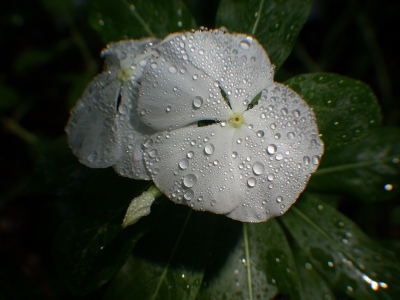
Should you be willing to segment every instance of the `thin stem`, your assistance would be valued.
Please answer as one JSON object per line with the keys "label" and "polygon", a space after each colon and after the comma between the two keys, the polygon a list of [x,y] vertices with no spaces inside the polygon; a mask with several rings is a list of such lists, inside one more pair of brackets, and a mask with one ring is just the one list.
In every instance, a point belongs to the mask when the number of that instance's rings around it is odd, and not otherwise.
{"label": "thin stem", "polygon": [[126,1],[124,0],[124,2],[130,9],[130,11],[133,15],[139,22],[143,27],[146,32],[151,36],[156,37],[156,34],[152,32],[152,31],[148,25],[147,25],[143,19],[138,13],[136,10],[137,9],[131,9],[131,8],[130,4]]}
{"label": "thin stem", "polygon": [[243,233],[243,237],[245,245],[246,264],[247,272],[247,278],[249,294],[249,300],[253,300],[252,285],[251,269],[250,252],[248,238],[248,230],[247,223],[244,223]]}
{"label": "thin stem", "polygon": [[261,0],[258,11],[258,13],[256,21],[254,24],[251,34],[254,36],[256,32],[259,22],[261,16],[261,12],[264,4],[264,0]]}
{"label": "thin stem", "polygon": [[20,125],[13,119],[8,117],[2,116],[1,118],[1,122],[4,127],[5,128],[11,133],[15,135],[20,138],[28,144],[31,145],[35,144],[38,140],[38,137],[24,128]]}

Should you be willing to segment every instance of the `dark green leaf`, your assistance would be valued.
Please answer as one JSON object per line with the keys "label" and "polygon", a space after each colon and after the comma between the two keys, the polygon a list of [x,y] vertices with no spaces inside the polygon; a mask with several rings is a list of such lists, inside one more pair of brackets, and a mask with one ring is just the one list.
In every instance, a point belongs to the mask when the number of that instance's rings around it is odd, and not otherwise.
{"label": "dark green leaf", "polygon": [[372,129],[380,125],[381,121],[380,109],[376,98],[370,87],[364,83],[338,74],[322,73],[317,73],[305,74],[294,77],[284,82],[287,84],[301,95],[314,110],[316,114],[319,129],[325,144],[326,149],[335,149],[354,142],[361,141],[369,135]]}
{"label": "dark green leaf", "polygon": [[148,216],[143,218],[133,226],[122,229],[121,224],[129,202],[143,190],[140,186],[141,182],[119,177],[113,170],[103,170],[92,177],[78,199],[74,196],[64,202],[65,212],[73,216],[62,225],[57,234],[53,248],[56,266],[68,290],[75,295],[79,296],[89,293],[105,283],[113,277],[124,264],[137,240],[153,223],[165,201],[161,202],[155,202],[152,207],[152,213]]}
{"label": "dark green leaf", "polygon": [[105,299],[109,300],[120,299],[196,299],[208,258],[215,215],[207,213],[196,212],[185,206],[176,205],[169,201],[162,215],[148,234],[141,239],[135,247],[133,253],[111,284],[106,293]]}
{"label": "dark green leaf", "polygon": [[176,32],[190,29],[196,27],[195,22],[189,11],[181,0],[173,0],[169,1],[157,0],[117,0],[113,1],[107,0],[89,0],[90,21],[92,26],[99,32],[105,42],[116,41],[123,39],[134,38],[135,39],[146,36],[151,36],[163,38],[171,32]]}
{"label": "dark green leaf", "polygon": [[294,259],[284,233],[274,218],[266,223],[253,224],[239,223],[225,218],[216,227],[216,233],[210,259],[211,259],[198,299],[271,299],[278,293],[288,296],[292,299],[304,299]]}
{"label": "dark green leaf", "polygon": [[8,109],[13,108],[18,104],[19,100],[19,93],[13,87],[9,86],[2,81],[1,79],[0,84],[0,94],[2,95],[2,99],[0,102],[0,112],[1,112]]}
{"label": "dark green leaf", "polygon": [[400,192],[400,128],[383,127],[376,130],[366,139],[358,143],[340,149],[328,151],[324,154],[319,170],[313,174],[308,187],[313,190],[318,191],[326,191],[347,193],[363,200],[378,200],[391,199]]}
{"label": "dark green leaf", "polygon": [[340,293],[344,293],[356,299],[396,299],[400,292],[400,265],[394,254],[368,238],[352,221],[318,198],[317,196],[306,194],[297,201],[296,205],[289,210],[281,219],[295,240],[309,258],[311,266],[319,271]]}
{"label": "dark green leaf", "polygon": [[225,26],[228,30],[247,33],[255,37],[265,48],[272,62],[279,68],[283,63],[291,51],[297,36],[308,16],[312,0],[221,0],[217,14],[217,26]]}

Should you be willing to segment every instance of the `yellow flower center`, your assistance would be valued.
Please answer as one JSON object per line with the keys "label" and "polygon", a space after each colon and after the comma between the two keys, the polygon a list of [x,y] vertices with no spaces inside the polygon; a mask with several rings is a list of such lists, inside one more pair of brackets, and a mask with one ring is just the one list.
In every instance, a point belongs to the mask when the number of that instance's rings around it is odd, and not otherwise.
{"label": "yellow flower center", "polygon": [[235,128],[237,128],[244,124],[244,120],[245,122],[243,115],[240,113],[234,113],[229,120],[229,124]]}

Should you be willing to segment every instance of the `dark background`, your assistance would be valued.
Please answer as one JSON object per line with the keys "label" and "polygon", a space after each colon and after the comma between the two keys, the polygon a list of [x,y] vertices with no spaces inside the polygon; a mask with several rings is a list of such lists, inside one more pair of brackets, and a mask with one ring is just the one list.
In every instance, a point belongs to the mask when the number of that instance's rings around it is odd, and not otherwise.
{"label": "dark background", "polygon": [[[100,37],[88,24],[85,0],[9,0],[2,2],[0,13],[0,130],[0,297],[2,289],[13,290],[13,299],[70,299],[55,273],[51,256],[52,238],[58,225],[62,222],[64,215],[63,208],[57,197],[37,188],[35,167],[43,152],[50,148],[54,141],[65,135],[64,128],[71,108],[88,82],[101,68],[100,50],[105,46]],[[275,77],[279,82],[298,74],[319,71],[334,72],[361,80],[370,84],[381,104],[384,125],[400,126],[400,71],[399,49],[394,45],[399,37],[400,1],[350,0],[314,0],[314,5],[308,21],[301,32],[293,52]],[[362,203],[342,197],[338,208],[357,223],[369,236],[398,247],[394,241],[400,241],[400,198],[381,203]],[[200,25],[213,28],[218,1],[187,0],[186,3]],[[96,294],[84,299],[96,298]]]}

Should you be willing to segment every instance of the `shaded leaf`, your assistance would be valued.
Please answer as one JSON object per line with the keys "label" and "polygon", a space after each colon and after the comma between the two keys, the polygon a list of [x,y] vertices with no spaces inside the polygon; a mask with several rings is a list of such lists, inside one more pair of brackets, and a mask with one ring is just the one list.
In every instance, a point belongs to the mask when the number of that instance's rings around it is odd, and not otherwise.
{"label": "shaded leaf", "polygon": [[344,76],[336,74],[319,72],[317,73],[305,74],[293,77],[285,82],[293,89],[299,93],[314,110],[316,114],[319,129],[325,144],[326,149],[335,149],[364,139],[370,134],[371,130],[380,125],[381,121],[380,108],[377,100],[371,88],[366,84],[360,81]]}
{"label": "shaded leaf", "polygon": [[216,227],[216,232],[209,263],[198,299],[271,299],[278,293],[288,296],[292,299],[304,299],[294,259],[284,233],[276,220],[272,219],[265,223],[252,224],[248,223],[240,223],[223,218]]}
{"label": "shaded leaf", "polygon": [[319,169],[313,174],[308,187],[313,190],[327,192],[340,192],[352,195],[362,200],[377,200],[391,199],[400,192],[400,128],[383,127],[376,130],[366,139],[358,143],[337,150],[327,151],[324,155]]}
{"label": "shaded leaf", "polygon": [[167,200],[166,209],[151,231],[138,242],[128,260],[111,284],[106,292],[105,299],[184,299],[196,299],[208,258],[215,215],[207,213],[196,212],[186,206],[176,205]]}
{"label": "shaded leaf", "polygon": [[99,32],[105,42],[116,41],[131,38],[135,39],[146,36],[151,36],[163,38],[170,32],[176,32],[190,29],[196,27],[194,20],[184,3],[180,0],[162,1],[164,0],[139,0],[135,1],[129,0],[118,0],[114,1],[104,0],[89,0],[90,22],[93,28]]}
{"label": "shaded leaf", "polygon": [[316,195],[305,194],[281,219],[295,240],[308,257],[313,268],[317,269],[340,293],[344,293],[356,299],[396,299],[400,292],[400,265],[393,253],[385,249],[370,239],[349,219],[321,200]]}
{"label": "shaded leaf", "polygon": [[217,27],[223,26],[232,31],[247,33],[255,37],[265,48],[271,60],[271,62],[275,64],[277,69],[281,66],[288,56],[292,49],[297,36],[308,16],[312,0],[288,0],[284,1],[274,0],[222,0],[219,6],[216,19]]}
{"label": "shaded leaf", "polygon": [[[59,229],[54,242],[53,249],[57,269],[69,291],[74,295],[81,296],[94,290],[104,284],[114,276],[124,264],[136,242],[153,223],[163,205],[157,202],[152,206],[153,213],[141,220],[134,226],[122,229],[121,224],[127,207],[131,199],[140,194],[138,182],[119,177],[111,170],[103,170],[92,177],[78,198],[72,197],[64,203],[66,212],[72,215]],[[74,204],[68,202],[79,202]]]}

